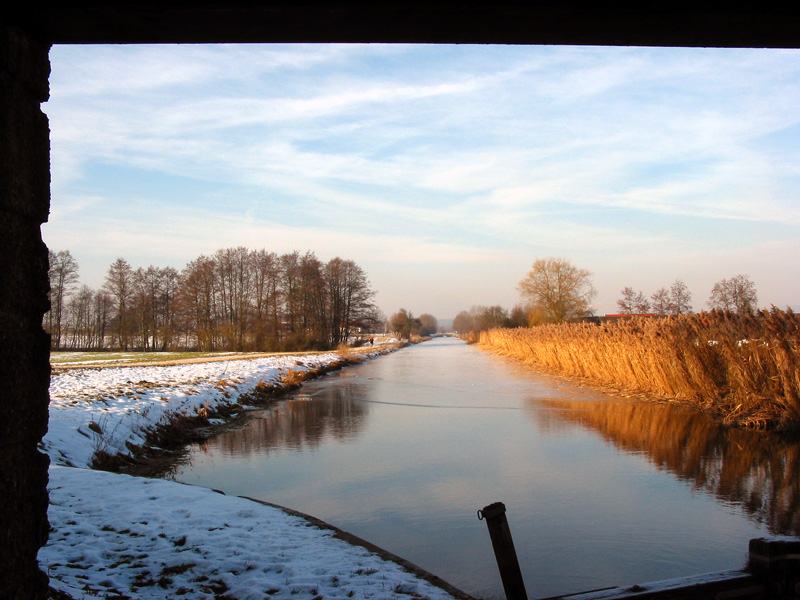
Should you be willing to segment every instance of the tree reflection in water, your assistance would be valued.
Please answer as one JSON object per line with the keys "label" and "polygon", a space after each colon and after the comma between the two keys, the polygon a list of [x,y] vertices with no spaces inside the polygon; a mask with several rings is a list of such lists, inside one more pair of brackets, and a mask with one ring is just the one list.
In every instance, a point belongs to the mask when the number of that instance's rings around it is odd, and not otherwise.
{"label": "tree reflection in water", "polygon": [[719,499],[742,507],[751,518],[766,525],[773,535],[800,535],[800,443],[763,433],[722,427],[705,415],[680,407],[644,402],[616,402],[576,400],[538,400],[537,404],[553,408],[538,415],[537,420],[544,430],[559,424],[575,424],[599,433],[615,447],[623,451],[646,456],[657,468],[669,471],[692,485],[695,490],[714,495]]}
{"label": "tree reflection in water", "polygon": [[218,450],[233,455],[268,454],[275,451],[296,450],[304,448],[315,449],[325,440],[348,441],[356,438],[364,427],[369,405],[347,398],[347,391],[335,388],[321,390],[312,403],[309,396],[300,393],[296,394],[277,410],[259,411],[245,427],[232,431],[201,444],[200,449],[205,452],[211,443]]}

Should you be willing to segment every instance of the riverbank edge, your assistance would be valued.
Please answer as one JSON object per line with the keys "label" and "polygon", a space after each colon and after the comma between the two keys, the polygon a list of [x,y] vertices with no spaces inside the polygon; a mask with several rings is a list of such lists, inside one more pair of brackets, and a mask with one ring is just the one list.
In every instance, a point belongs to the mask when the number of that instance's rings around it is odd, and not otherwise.
{"label": "riverbank edge", "polygon": [[372,543],[328,523],[318,518],[284,506],[245,496],[240,496],[241,498],[278,509],[290,515],[301,518],[318,528],[331,531],[333,537],[340,539],[352,545],[361,547],[385,560],[399,565],[410,573],[434,586],[443,590],[459,600],[477,600],[476,598],[459,589],[437,576],[423,569],[417,565],[382,548]]}
{"label": "riverbank edge", "polygon": [[800,423],[791,429],[781,429],[773,427],[757,427],[735,422],[731,422],[726,418],[727,414],[716,407],[704,407],[692,402],[673,397],[669,397],[607,384],[590,378],[573,375],[530,362],[511,354],[490,346],[475,342],[471,344],[479,350],[513,362],[522,364],[543,374],[583,388],[594,390],[610,396],[614,396],[638,403],[665,404],[676,406],[698,414],[704,415],[723,427],[737,429],[783,442],[796,443],[800,442]]}
{"label": "riverbank edge", "polygon": [[[127,445],[129,454],[110,454],[102,450],[96,450],[89,468],[144,477],[161,477],[182,454],[188,444],[201,442],[230,426],[248,419],[251,412],[273,408],[282,398],[301,387],[304,382],[320,378],[328,374],[407,347],[408,343],[389,344],[386,348],[364,348],[339,351],[339,359],[328,364],[302,370],[289,369],[277,383],[258,383],[252,391],[239,394],[236,402],[205,407],[195,415],[172,414],[167,422],[159,424],[146,433],[146,442],[141,445]],[[224,357],[220,361],[257,359],[262,356]],[[93,369],[111,368],[133,366],[128,364],[83,367]],[[218,361],[190,359],[185,364]],[[170,366],[174,361],[163,364],[148,363],[144,366]],[[280,356],[295,356],[283,352]]]}
{"label": "riverbank edge", "polygon": [[[237,403],[217,406],[198,416],[173,415],[173,419],[148,433],[146,444],[130,448],[131,455],[110,455],[101,452],[96,455],[89,470],[100,470],[143,478],[158,478],[179,456],[187,444],[209,438],[226,427],[248,418],[252,411],[273,408],[281,398],[301,387],[304,382],[316,379],[349,366],[357,365],[369,359],[377,358],[425,340],[395,343],[386,348],[370,348],[366,354],[354,349],[340,353],[340,360],[305,371],[289,371],[279,383],[258,385],[253,391],[239,396]],[[334,537],[354,546],[359,546],[387,561],[398,565],[414,576],[444,591],[458,600],[476,600],[476,598],[415,564],[372,543],[338,528],[318,518],[287,507],[244,496],[237,497],[280,510],[286,514],[300,518],[317,528],[330,531]],[[60,600],[75,600],[68,593],[50,586],[47,599]],[[132,366],[123,364],[119,365],[75,367],[93,369]],[[212,424],[209,419],[222,419],[222,424]],[[170,366],[150,363],[146,366]],[[226,492],[214,490],[224,496]],[[227,357],[223,360],[236,360]],[[203,360],[199,362],[215,362]]]}
{"label": "riverbank edge", "polygon": [[676,398],[672,398],[638,390],[629,389],[619,386],[613,386],[590,378],[566,373],[537,364],[490,346],[475,342],[473,346],[482,351],[516,363],[522,364],[549,377],[557,379],[578,387],[597,391],[606,395],[618,397],[635,402],[657,404],[667,404],[680,407],[695,413],[706,415],[724,427],[731,427],[764,435],[773,435],[783,439],[791,440],[800,437],[800,433],[794,432],[783,432],[772,429],[762,429],[726,423],[724,419],[724,414],[707,408],[702,408],[696,404]]}
{"label": "riverbank edge", "polygon": [[[51,573],[48,600],[74,600],[94,598],[114,598],[127,599],[152,597],[143,591],[150,585],[158,591],[153,597],[163,598],[165,593],[172,595],[166,597],[186,597],[188,590],[184,587],[179,588],[180,582],[173,582],[169,577],[165,580],[161,575],[168,574],[184,575],[197,565],[193,560],[184,557],[184,552],[197,545],[196,540],[209,532],[226,529],[231,522],[237,528],[236,518],[255,518],[258,522],[265,517],[259,513],[243,515],[242,501],[280,512],[288,517],[302,521],[306,526],[291,526],[287,529],[284,523],[277,523],[278,535],[299,550],[299,554],[285,554],[286,549],[276,548],[271,556],[258,555],[268,563],[277,560],[283,565],[295,563],[293,573],[291,565],[286,580],[286,587],[292,588],[291,597],[306,584],[306,570],[297,571],[296,556],[302,556],[306,547],[302,542],[310,539],[302,532],[311,529],[319,531],[320,535],[312,534],[312,539],[316,544],[315,553],[319,555],[319,544],[325,545],[325,554],[330,553],[331,560],[313,562],[313,578],[317,583],[313,586],[316,591],[325,578],[334,580],[333,587],[338,588],[338,577],[342,571],[355,569],[354,573],[363,579],[347,595],[348,599],[359,597],[359,592],[351,593],[360,588],[365,599],[373,596],[363,592],[364,587],[370,587],[382,592],[390,589],[389,593],[376,596],[384,599],[403,598],[410,600],[426,600],[430,598],[464,600],[479,600],[420,567],[374,544],[342,530],[320,519],[289,508],[250,497],[229,495],[222,491],[201,486],[162,479],[156,479],[104,472],[83,468],[55,466],[51,468],[67,470],[79,485],[65,486],[63,477],[56,479],[56,490],[69,490],[67,494],[73,494],[73,490],[82,489],[84,494],[97,483],[91,481],[90,474],[105,473],[106,477],[120,477],[130,481],[142,482],[146,488],[146,501],[159,501],[158,496],[165,496],[165,490],[169,489],[168,495],[176,495],[189,500],[186,504],[162,504],[156,510],[162,516],[172,510],[189,515],[194,512],[193,505],[199,498],[214,497],[214,510],[208,511],[210,519],[200,526],[183,526],[175,530],[165,532],[161,525],[149,518],[147,513],[137,513],[138,518],[126,517],[117,524],[113,521],[101,520],[104,540],[100,542],[100,547],[108,547],[108,536],[110,531],[121,539],[142,540],[162,538],[175,545],[167,557],[163,551],[157,551],[152,565],[139,564],[131,566],[138,568],[145,567],[151,570],[147,579],[135,578],[141,582],[129,591],[138,592],[130,595],[126,587],[108,590],[113,595],[106,595],[107,590],[97,590],[97,573],[87,577],[89,566],[82,565],[80,561],[86,559],[86,555],[79,549],[74,550],[68,558],[60,559],[69,562],[70,568],[80,573],[76,578],[81,580],[80,586],[75,586],[75,577],[71,582],[68,576],[63,580]],[[252,536],[236,543],[239,552],[227,553],[221,563],[228,580],[222,579],[216,571],[209,574],[208,569],[195,573],[199,576],[194,581],[202,586],[206,584],[216,593],[224,594],[216,597],[233,600],[242,597],[253,598],[253,594],[237,595],[236,586],[231,583],[230,578],[246,577],[250,569],[246,565],[252,558],[244,559],[245,569],[234,569],[225,561],[232,557],[253,555]],[[67,525],[79,527],[83,536],[99,525],[95,516],[103,512],[99,505],[88,505],[79,494],[75,505],[79,507],[77,516],[71,514]],[[111,569],[134,557],[138,559],[144,558],[143,550],[137,548],[137,540],[123,548],[114,542],[114,558],[120,560]],[[118,574],[108,573],[109,564],[99,560],[96,566],[106,579],[98,584],[105,587],[120,579]],[[366,554],[352,554],[346,550],[342,553],[341,544],[350,548],[361,548]],[[379,563],[366,559],[373,564],[364,569],[361,557],[373,556]],[[312,595],[318,600],[325,597],[321,592],[313,591]],[[73,505],[62,500],[55,505],[62,507]],[[290,541],[294,530],[300,535],[294,542]],[[417,585],[428,586],[427,593],[417,589]],[[394,567],[380,568],[380,563],[390,563]],[[281,590],[274,588],[264,599]],[[113,489],[112,482],[104,486],[106,490]],[[252,578],[244,589],[251,590]],[[81,511],[87,515],[86,521],[80,517]],[[432,592],[431,588],[437,589],[441,594]],[[253,531],[252,525],[245,531]],[[65,565],[56,563],[55,568]],[[212,589],[215,584],[221,589]],[[206,522],[214,525],[210,529]],[[264,546],[258,546],[263,553]],[[148,531],[148,521],[152,522]],[[371,580],[365,584],[364,578]],[[210,504],[204,500],[205,507]],[[252,512],[244,508],[245,513]],[[220,522],[215,524],[218,516]],[[277,572],[281,573],[282,565]]]}

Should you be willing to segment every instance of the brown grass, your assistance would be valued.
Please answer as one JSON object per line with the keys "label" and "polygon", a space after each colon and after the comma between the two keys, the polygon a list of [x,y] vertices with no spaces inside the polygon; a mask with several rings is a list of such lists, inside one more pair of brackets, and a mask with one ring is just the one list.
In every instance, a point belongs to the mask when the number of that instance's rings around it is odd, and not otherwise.
{"label": "brown grass", "polygon": [[290,368],[283,376],[281,379],[281,383],[286,390],[289,390],[298,388],[306,378],[305,376],[305,372],[301,370],[297,370]]}
{"label": "brown grass", "polygon": [[569,376],[584,378],[599,384],[687,403],[718,416],[727,424],[785,431],[800,429],[800,317],[791,311],[782,311],[774,308],[751,315],[715,312],[658,319],[636,318],[597,325],[591,324],[547,325],[531,328],[489,330],[481,335],[482,347],[512,358]]}
{"label": "brown grass", "polygon": [[354,348],[345,343],[340,343],[336,350],[337,354],[342,360],[346,361],[357,360],[361,360],[362,358],[355,350]]}
{"label": "brown grass", "polygon": [[472,345],[481,342],[481,332],[471,331],[461,337],[467,342],[465,343]]}

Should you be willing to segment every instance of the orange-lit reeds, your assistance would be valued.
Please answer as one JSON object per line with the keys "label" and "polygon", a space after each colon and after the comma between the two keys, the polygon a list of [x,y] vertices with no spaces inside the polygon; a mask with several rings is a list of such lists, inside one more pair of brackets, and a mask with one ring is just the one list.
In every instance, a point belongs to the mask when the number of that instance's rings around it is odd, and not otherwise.
{"label": "orange-lit reeds", "polygon": [[482,333],[480,342],[483,347],[512,358],[570,376],[585,378],[604,385],[688,403],[718,416],[730,424],[785,430],[800,428],[800,318],[790,311],[773,310],[741,315],[718,311],[664,318],[632,318],[598,325],[586,323],[554,325],[515,329],[496,329]]}

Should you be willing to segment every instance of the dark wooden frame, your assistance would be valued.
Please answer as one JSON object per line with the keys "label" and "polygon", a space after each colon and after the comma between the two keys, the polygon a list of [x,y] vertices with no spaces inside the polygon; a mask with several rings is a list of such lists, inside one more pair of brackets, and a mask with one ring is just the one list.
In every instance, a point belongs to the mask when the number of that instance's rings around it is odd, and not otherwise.
{"label": "dark wooden frame", "polygon": [[129,1],[107,0],[46,2],[12,2],[0,11],[0,308],[0,499],[0,598],[44,598],[48,578],[37,569],[36,554],[47,537],[47,458],[36,449],[47,428],[49,345],[40,323],[47,308],[47,251],[39,231],[49,212],[49,129],[39,105],[48,98],[49,49],[52,44],[261,42],[364,42],[550,44],[757,47],[800,47],[800,7],[797,3],[706,6],[702,3],[662,2],[625,3],[549,2],[372,2],[200,0]]}

